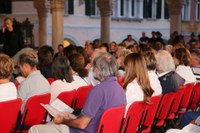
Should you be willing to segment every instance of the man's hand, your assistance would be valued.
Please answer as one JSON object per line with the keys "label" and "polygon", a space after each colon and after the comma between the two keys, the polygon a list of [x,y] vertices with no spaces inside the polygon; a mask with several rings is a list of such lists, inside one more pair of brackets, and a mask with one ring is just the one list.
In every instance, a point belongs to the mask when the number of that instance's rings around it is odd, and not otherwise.
{"label": "man's hand", "polygon": [[53,120],[55,124],[62,124],[64,120],[64,117],[63,116],[58,114]]}
{"label": "man's hand", "polygon": [[1,28],[3,33],[4,33],[6,28],[5,24],[2,24]]}

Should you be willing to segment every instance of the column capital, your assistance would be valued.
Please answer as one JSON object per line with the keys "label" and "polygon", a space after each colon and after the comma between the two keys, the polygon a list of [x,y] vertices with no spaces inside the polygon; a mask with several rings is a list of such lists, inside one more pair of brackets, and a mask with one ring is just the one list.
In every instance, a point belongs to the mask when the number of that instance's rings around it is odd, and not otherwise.
{"label": "column capital", "polygon": [[97,0],[97,6],[98,6],[100,10],[101,16],[105,17],[110,16],[112,11],[113,1],[111,0]]}
{"label": "column capital", "polygon": [[51,11],[63,11],[64,9],[64,0],[51,0],[50,3],[51,7]]}
{"label": "column capital", "polygon": [[36,9],[39,17],[47,17],[47,12],[46,1],[44,0],[34,0],[34,6]]}

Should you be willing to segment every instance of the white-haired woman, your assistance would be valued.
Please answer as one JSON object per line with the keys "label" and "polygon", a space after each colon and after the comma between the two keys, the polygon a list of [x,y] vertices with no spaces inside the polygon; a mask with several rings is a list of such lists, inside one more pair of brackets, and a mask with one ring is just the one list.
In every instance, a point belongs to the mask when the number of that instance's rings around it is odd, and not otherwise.
{"label": "white-haired woman", "polygon": [[164,50],[160,50],[155,56],[157,61],[156,66],[156,67],[158,74],[159,78],[162,88],[162,94],[165,94],[171,92],[176,92],[178,89],[178,87],[184,84],[185,80],[178,75],[175,71],[175,66],[174,61],[171,55],[168,51]]}

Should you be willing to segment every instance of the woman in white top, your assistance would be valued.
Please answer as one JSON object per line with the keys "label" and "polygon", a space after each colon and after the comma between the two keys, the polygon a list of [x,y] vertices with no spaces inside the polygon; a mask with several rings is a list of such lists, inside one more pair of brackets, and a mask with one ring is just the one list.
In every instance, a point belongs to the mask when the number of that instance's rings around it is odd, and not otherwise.
{"label": "woman in white top", "polygon": [[14,70],[14,63],[12,59],[8,56],[4,54],[0,54],[0,102],[10,100],[16,99],[17,97],[17,90],[14,84],[15,83],[10,82],[10,79],[12,74]]}
{"label": "woman in white top", "polygon": [[196,82],[196,77],[194,75],[190,66],[190,60],[191,56],[189,51],[185,48],[178,48],[180,49],[176,49],[174,53],[174,60],[176,67],[176,68],[175,72],[179,74],[184,80],[185,78],[185,83],[183,84],[193,83],[191,82]]}
{"label": "woman in white top", "polygon": [[72,70],[73,75],[73,79],[72,83],[75,87],[75,89],[77,89],[82,86],[85,86],[89,84],[88,80],[87,82],[88,71],[85,67],[85,60],[83,56],[84,55],[82,55],[78,53],[74,54],[73,53],[70,57],[69,55],[69,60]]}
{"label": "woman in white top", "polygon": [[146,49],[142,49],[142,54],[143,54],[145,58],[146,64],[148,71],[148,72],[150,83],[151,86],[154,91],[153,96],[162,94],[162,88],[160,82],[158,78],[158,75],[155,73],[156,69],[156,59],[154,54],[151,48],[149,47],[144,48]]}
{"label": "woman in white top", "polygon": [[126,92],[127,106],[126,108],[128,109],[131,104],[136,101],[143,101],[148,103],[150,102],[150,98],[154,92],[150,85],[150,83],[146,66],[146,63],[144,58],[141,54],[137,53],[131,53],[133,54],[129,54],[125,59],[125,63],[124,61],[125,67],[124,86],[124,88]]}
{"label": "woman in white top", "polygon": [[66,91],[70,91],[74,89],[75,89],[76,86],[73,84],[72,83],[73,80],[71,67],[69,61],[66,57],[60,56],[59,56],[55,58],[52,64],[52,74],[55,79],[56,79],[51,85],[50,91],[51,95],[51,100],[50,102],[54,101],[58,95],[62,92]]}

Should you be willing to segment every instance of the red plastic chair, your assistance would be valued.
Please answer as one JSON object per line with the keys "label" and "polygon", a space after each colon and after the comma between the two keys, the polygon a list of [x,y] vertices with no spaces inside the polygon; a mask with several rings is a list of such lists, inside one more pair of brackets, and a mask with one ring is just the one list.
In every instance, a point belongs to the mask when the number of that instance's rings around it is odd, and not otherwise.
{"label": "red plastic chair", "polygon": [[164,127],[165,121],[168,116],[168,115],[171,110],[172,104],[173,106],[173,101],[175,94],[174,92],[170,92],[172,93],[168,93],[164,95],[163,96],[161,102],[161,103],[158,108],[157,112],[153,125],[154,127],[158,127],[163,131],[164,131]]}
{"label": "red plastic chair", "polygon": [[154,96],[149,100],[151,100],[151,104],[146,104],[144,119],[142,123],[142,125],[140,125],[140,129],[139,129],[141,133],[149,133],[151,131],[151,127],[155,118],[156,112],[161,100],[162,96],[162,94],[160,95]]}
{"label": "red plastic chair", "polygon": [[145,103],[142,101],[137,101],[133,103],[132,103],[127,112],[126,117],[124,121],[124,123],[122,129],[122,133],[136,133],[136,132],[139,128],[140,123],[141,123],[145,108]]}
{"label": "red plastic chair", "polygon": [[16,81],[15,80],[14,84],[16,88],[17,90],[19,86],[19,83]]}
{"label": "red plastic chair", "polygon": [[178,114],[182,114],[186,112],[188,107],[191,96],[193,91],[194,83],[190,83],[183,86],[185,86],[184,92],[183,99],[180,104],[180,108],[178,112]]}
{"label": "red plastic chair", "polygon": [[73,108],[74,106],[74,102],[76,94],[76,90],[71,90],[73,91],[66,91],[59,94],[57,98],[64,102],[66,104]]}
{"label": "red plastic chair", "polygon": [[113,107],[106,110],[101,117],[97,131],[97,133],[119,133],[125,111],[125,106],[120,106],[118,107]]}
{"label": "red plastic chair", "polygon": [[180,104],[182,100],[184,93],[185,86],[181,86],[181,88],[180,86],[178,90],[175,94],[175,95],[172,107],[167,119],[171,121],[174,127],[175,127],[175,123],[173,121],[174,117],[175,118],[178,111],[180,107]]}
{"label": "red plastic chair", "polygon": [[78,108],[82,109],[85,102],[88,94],[92,88],[94,86],[90,85],[86,85],[88,86],[83,86],[78,88],[77,91],[75,101],[75,107],[73,108]]}
{"label": "red plastic chair", "polygon": [[191,99],[191,102],[189,104],[189,108],[187,109],[196,110],[199,105],[200,101],[200,83],[196,83],[196,85],[194,87]]}
{"label": "red plastic chair", "polygon": [[11,133],[15,129],[17,121],[20,111],[20,109],[22,104],[22,100],[19,98],[16,99],[7,101],[0,102],[0,112],[1,116],[0,125],[0,133]]}
{"label": "red plastic chair", "polygon": [[51,86],[51,83],[55,81],[55,78],[47,78],[48,81]]}
{"label": "red plastic chair", "polygon": [[122,76],[117,76],[117,80],[121,87],[123,87],[124,83],[123,82],[124,77]]}
{"label": "red plastic chair", "polygon": [[46,93],[46,94],[37,95],[33,96],[28,99],[26,104],[25,107],[24,111],[22,115],[22,119],[20,129],[20,131],[23,131],[24,129],[24,127],[29,128],[34,125],[44,123],[45,121],[45,119],[47,112],[44,108],[45,107],[42,107],[40,103],[47,104],[49,104],[50,100],[50,93]]}

